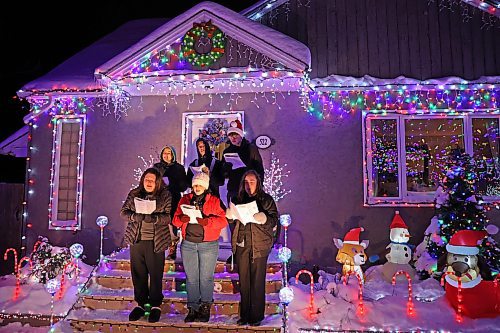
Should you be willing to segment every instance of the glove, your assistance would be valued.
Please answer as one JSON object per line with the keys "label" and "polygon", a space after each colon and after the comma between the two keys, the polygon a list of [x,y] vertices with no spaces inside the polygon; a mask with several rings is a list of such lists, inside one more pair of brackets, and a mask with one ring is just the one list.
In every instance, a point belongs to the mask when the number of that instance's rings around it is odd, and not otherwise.
{"label": "glove", "polygon": [[149,223],[153,222],[153,218],[151,214],[144,214],[144,218],[143,221],[147,223]]}
{"label": "glove", "polygon": [[257,212],[259,213],[255,213],[253,216],[257,223],[258,224],[265,224],[267,220],[267,216],[262,212]]}
{"label": "glove", "polygon": [[181,214],[178,216],[180,221],[183,223],[188,223],[190,221],[190,217],[188,215],[184,214]]}
{"label": "glove", "polygon": [[136,213],[134,213],[132,217],[132,218],[135,222],[139,223],[144,220],[145,216],[144,214]]}
{"label": "glove", "polygon": [[203,225],[201,226],[206,226],[208,225],[209,219],[207,218],[201,218],[197,217],[198,224]]}

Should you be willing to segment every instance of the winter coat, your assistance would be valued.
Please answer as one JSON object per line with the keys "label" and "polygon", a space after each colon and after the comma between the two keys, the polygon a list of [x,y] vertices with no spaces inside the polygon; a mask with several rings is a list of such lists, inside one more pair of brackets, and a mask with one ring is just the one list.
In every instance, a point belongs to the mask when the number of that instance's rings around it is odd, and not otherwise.
{"label": "winter coat", "polygon": [[[192,166],[197,167],[203,164],[209,168],[210,172],[209,176],[210,176],[209,188],[212,194],[220,198],[219,191],[219,187],[224,184],[225,180],[223,170],[223,166],[222,162],[213,157],[209,156],[207,160],[198,158],[194,160],[189,166],[192,167]],[[188,168],[187,175],[188,182],[191,183],[194,175],[191,169],[192,168]]]}
{"label": "winter coat", "polygon": [[224,150],[223,155],[227,153],[237,153],[242,161],[247,166],[236,169],[232,169],[232,166],[223,159],[223,164],[225,177],[228,178],[227,189],[228,193],[237,193],[243,174],[249,170],[255,170],[260,176],[262,182],[264,179],[264,171],[262,159],[257,146],[247,140],[248,139],[243,138],[240,146],[231,145]]}
{"label": "winter coat", "polygon": [[[202,217],[210,219],[207,225],[203,227],[203,241],[208,242],[215,241],[219,239],[221,231],[228,224],[225,216],[225,212],[221,207],[219,198],[207,192],[205,199],[205,201],[202,207]],[[173,219],[173,225],[181,229],[184,240],[186,236],[186,230],[190,222],[183,223],[178,217],[183,213],[181,207],[182,204],[191,205],[191,200],[193,197],[193,193],[189,193],[182,197],[179,203]]]}
{"label": "winter coat", "polygon": [[[172,196],[172,204],[173,210],[171,213],[171,217],[173,217],[174,211],[181,197],[181,193],[185,191],[190,185],[188,181],[184,167],[176,161],[176,154],[175,149],[171,146],[167,146],[162,149],[160,156],[160,162],[154,164],[154,167],[160,171],[161,178],[167,177],[169,182],[168,188]],[[173,157],[172,162],[168,164],[164,161],[162,156],[163,152],[167,147],[172,151]]]}
{"label": "winter coat", "polygon": [[251,244],[244,244],[244,247],[252,246],[252,258],[260,258],[268,256],[272,248],[274,241],[273,229],[278,224],[279,216],[276,204],[272,197],[268,193],[263,193],[256,197],[250,197],[245,194],[245,196],[241,202],[236,198],[232,199],[233,204],[245,204],[255,200],[260,213],[261,211],[266,215],[267,219],[264,224],[248,223],[244,225],[238,220],[236,220],[236,225],[233,231],[232,238],[232,249],[233,253],[236,253],[237,244],[239,236],[242,238],[244,232],[251,232]]}
{"label": "winter coat", "polygon": [[137,198],[152,200],[156,200],[156,208],[151,215],[153,220],[154,228],[154,251],[158,253],[166,250],[168,246],[171,242],[171,238],[168,226],[171,222],[170,212],[171,208],[171,194],[165,186],[162,186],[158,193],[154,196],[143,191],[139,188],[136,188],[130,191],[120,213],[121,217],[128,222],[127,223],[124,238],[126,243],[132,245],[136,243],[141,239],[140,232],[142,223],[148,223],[143,221],[139,222],[135,221],[134,214],[136,212],[134,199]]}

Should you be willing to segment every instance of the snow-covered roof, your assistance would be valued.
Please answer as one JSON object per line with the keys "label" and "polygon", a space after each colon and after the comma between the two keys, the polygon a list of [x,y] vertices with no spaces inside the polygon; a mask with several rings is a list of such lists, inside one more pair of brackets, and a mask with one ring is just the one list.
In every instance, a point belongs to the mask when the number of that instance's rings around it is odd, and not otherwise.
{"label": "snow-covered roof", "polygon": [[112,79],[117,78],[135,62],[143,57],[148,53],[174,43],[184,36],[185,32],[193,27],[193,23],[210,21],[225,33],[259,52],[282,63],[290,69],[300,71],[310,67],[311,57],[309,48],[305,45],[289,36],[245,17],[221,5],[211,2],[202,2],[166,23],[131,47],[128,48],[97,68],[96,73],[104,74]]}
{"label": "snow-covered roof", "polygon": [[94,78],[94,72],[97,67],[119,53],[125,50],[152,31],[165,23],[168,19],[142,19],[128,22],[109,34],[74,55],[62,63],[46,74],[24,85],[18,95],[24,97],[36,90],[41,91],[61,89],[90,90],[99,89],[99,85]]}
{"label": "snow-covered roof", "polygon": [[17,157],[27,157],[28,133],[28,125],[25,125],[4,140],[4,141],[0,142],[0,155],[11,155]]}

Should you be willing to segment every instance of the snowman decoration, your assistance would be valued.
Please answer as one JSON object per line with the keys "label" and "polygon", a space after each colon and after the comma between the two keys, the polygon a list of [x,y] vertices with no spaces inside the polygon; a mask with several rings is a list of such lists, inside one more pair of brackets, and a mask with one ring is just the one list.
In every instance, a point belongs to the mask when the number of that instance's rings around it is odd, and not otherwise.
{"label": "snowman decoration", "polygon": [[[412,257],[412,249],[408,242],[411,236],[408,230],[408,228],[398,211],[396,211],[390,226],[390,243],[386,248],[387,253],[386,257],[388,261],[383,265],[382,272],[386,281],[391,282],[392,280],[392,276],[398,271],[402,270],[408,273],[412,278],[415,274],[415,270],[409,263]],[[405,277],[401,276],[397,277],[402,279]]]}
{"label": "snowman decoration", "polygon": [[410,236],[407,226],[397,210],[390,226],[390,239],[391,243],[385,248],[389,250],[389,252],[386,257],[389,262],[397,264],[408,264],[412,256],[411,249],[408,243]]}

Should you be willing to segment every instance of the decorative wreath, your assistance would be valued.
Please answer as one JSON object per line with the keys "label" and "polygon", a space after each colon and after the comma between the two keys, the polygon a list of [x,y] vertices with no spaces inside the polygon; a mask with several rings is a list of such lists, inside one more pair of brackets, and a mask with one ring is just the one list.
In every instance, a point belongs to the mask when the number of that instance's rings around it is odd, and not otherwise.
{"label": "decorative wreath", "polygon": [[[210,66],[224,54],[226,38],[223,32],[209,20],[208,22],[196,23],[193,24],[193,28],[188,31],[183,37],[181,49],[183,55],[192,65],[201,67]],[[209,52],[205,53],[198,53],[195,48],[201,38],[208,38],[211,44],[211,48]]]}

